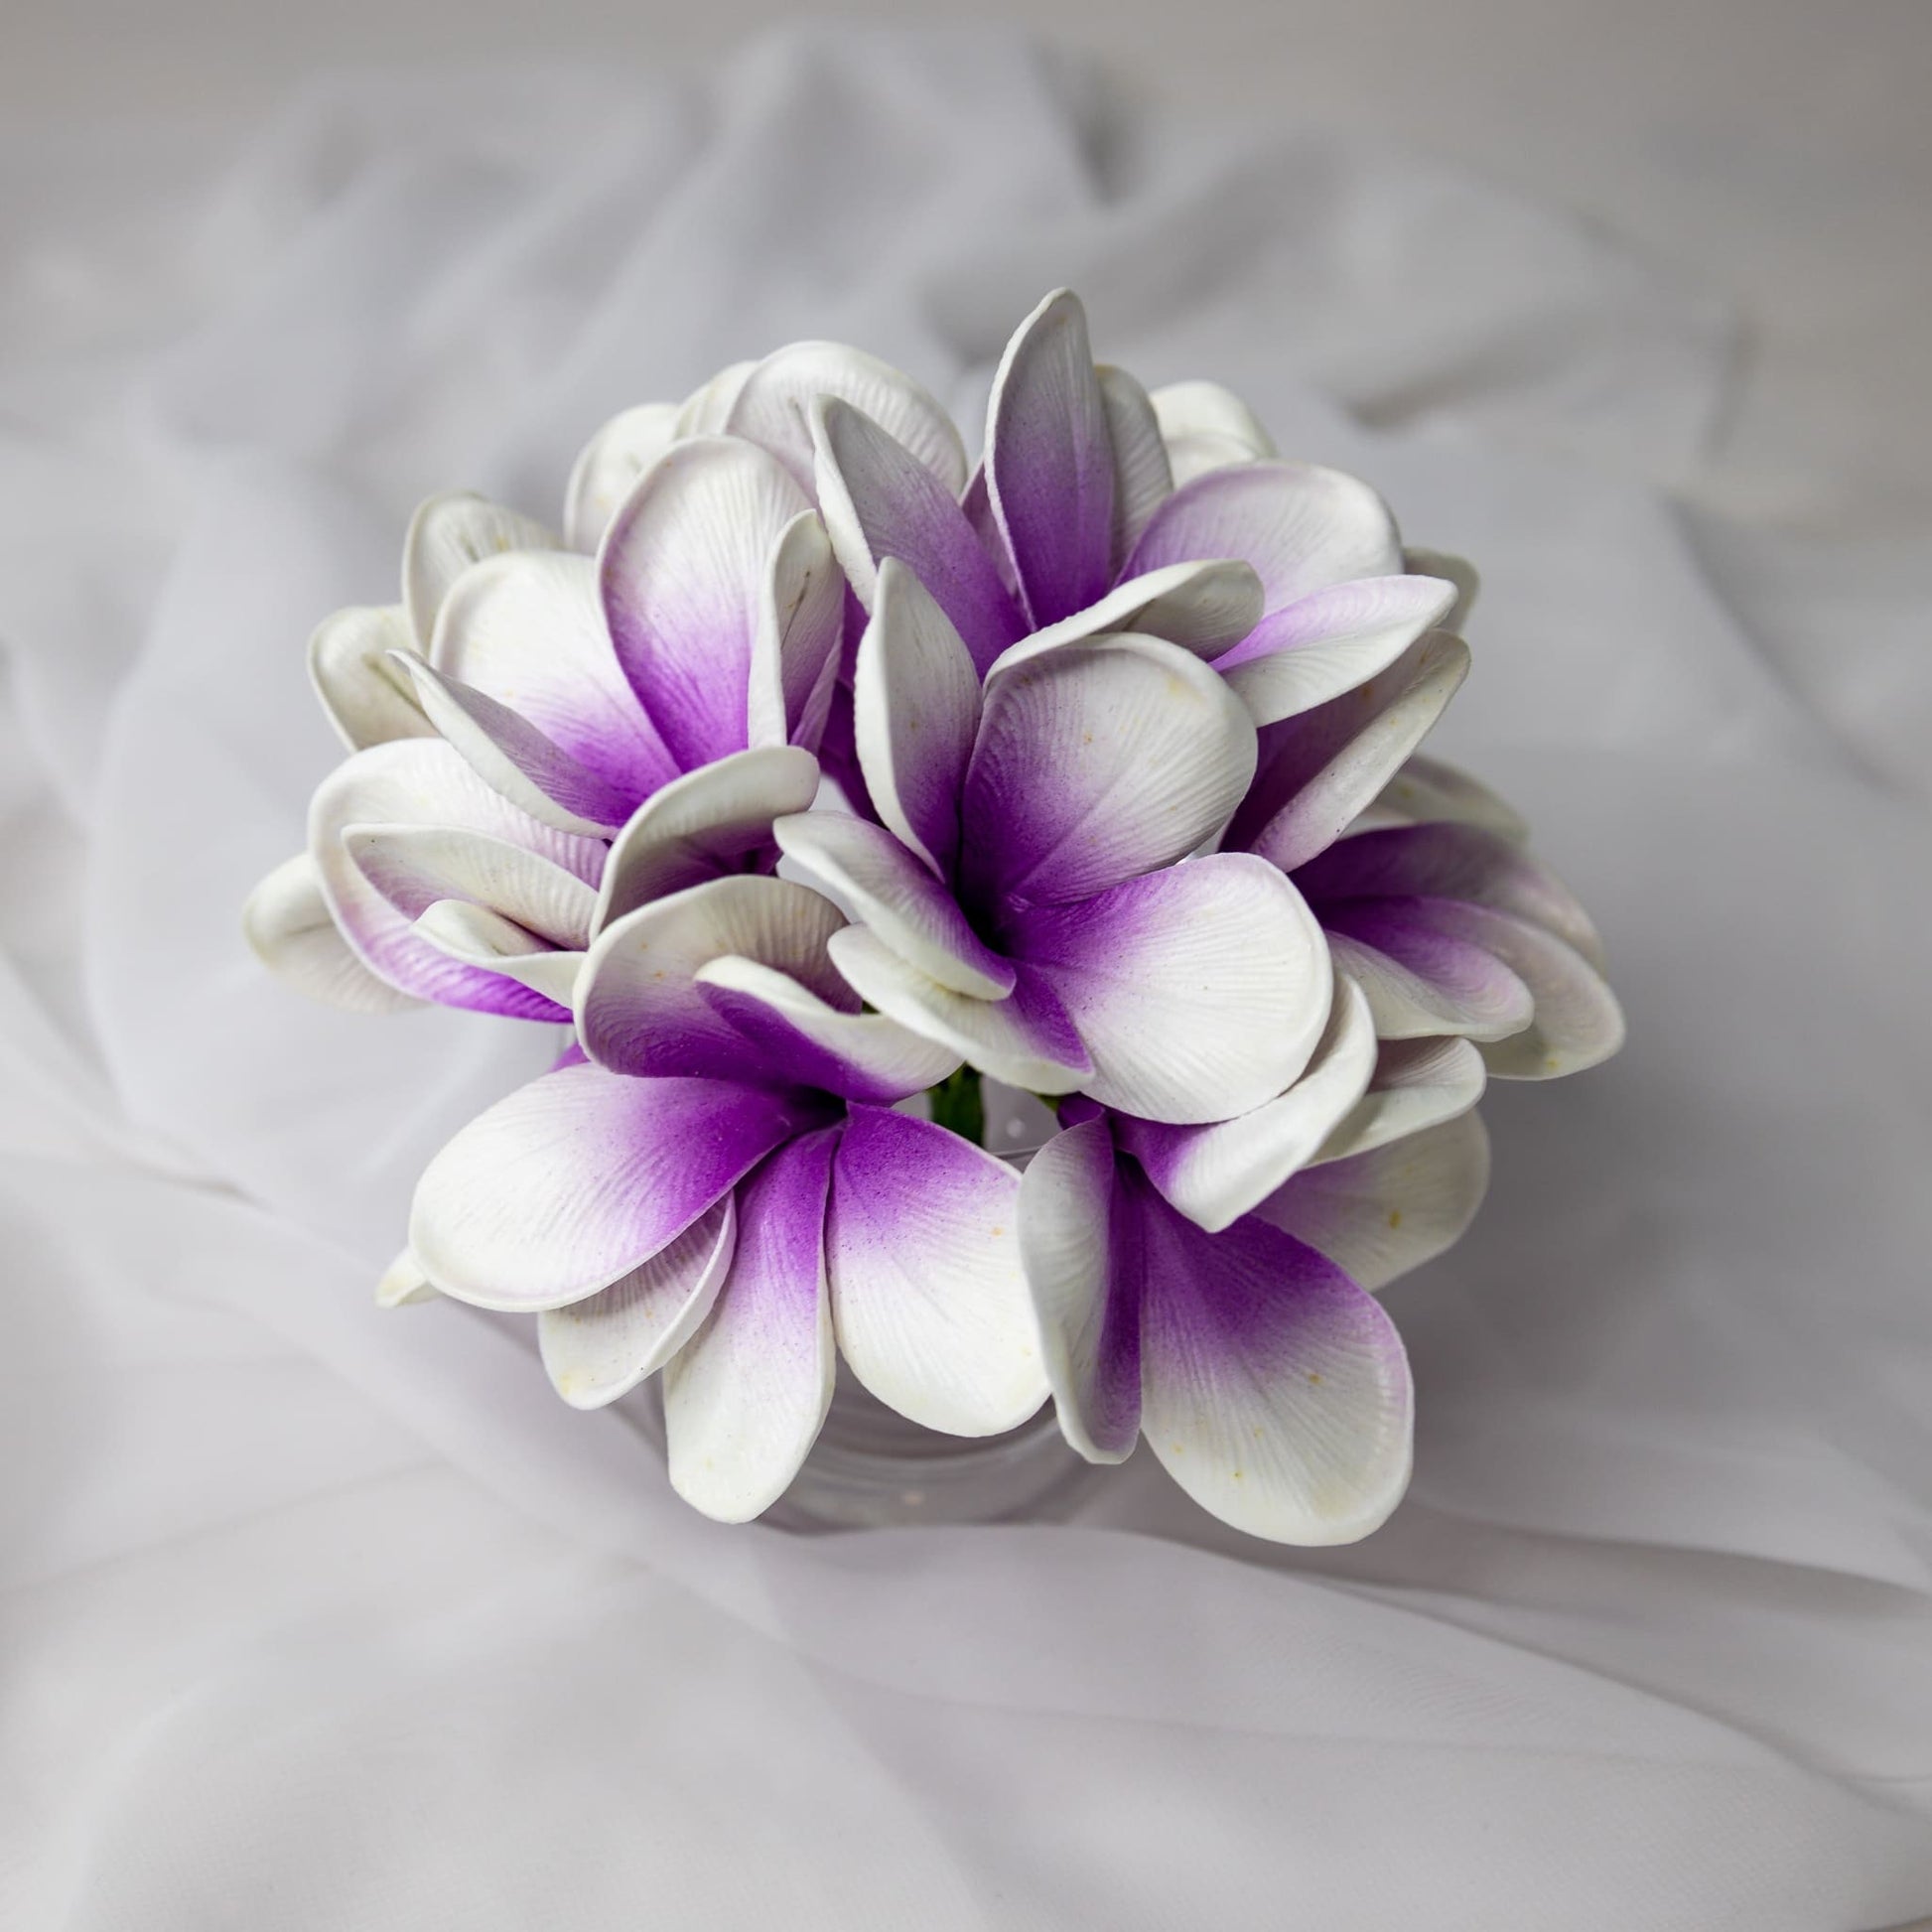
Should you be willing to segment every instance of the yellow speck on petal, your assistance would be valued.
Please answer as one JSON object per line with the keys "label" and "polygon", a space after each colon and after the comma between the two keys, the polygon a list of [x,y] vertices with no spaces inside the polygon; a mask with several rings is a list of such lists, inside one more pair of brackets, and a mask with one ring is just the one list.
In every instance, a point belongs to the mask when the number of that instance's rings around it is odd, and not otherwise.
{"label": "yellow speck on petal", "polygon": [[991,1237],[996,1238],[1002,1237],[1006,1231],[1004,1225],[996,1225],[991,1228]]}
{"label": "yellow speck on petal", "polygon": [[1308,1382],[1312,1386],[1319,1386],[1324,1379],[1319,1372],[1310,1371],[1306,1373]]}
{"label": "yellow speck on petal", "polygon": [[1390,1211],[1388,1218],[1388,1224],[1391,1229],[1399,1228],[1402,1220],[1402,1210],[1398,1208]]}

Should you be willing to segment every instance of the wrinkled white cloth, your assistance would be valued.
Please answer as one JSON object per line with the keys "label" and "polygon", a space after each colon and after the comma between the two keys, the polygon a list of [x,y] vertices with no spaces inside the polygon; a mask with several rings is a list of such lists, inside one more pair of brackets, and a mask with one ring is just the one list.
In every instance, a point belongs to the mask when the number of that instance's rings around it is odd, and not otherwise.
{"label": "wrinkled white cloth", "polygon": [[[581,70],[319,84],[245,153],[97,137],[4,149],[9,254],[0,314],[0,631],[7,667],[0,856],[0,1199],[8,1289],[0,1433],[0,1923],[87,1932],[984,1928],[1863,1932],[1932,1913],[1932,1215],[1923,735],[1932,724],[1922,568],[1875,572],[1687,514],[1670,497],[1716,423],[1730,336],[1723,314],[1560,219],[1425,163],[1349,142],[1126,113],[1077,67],[998,34],[897,36],[819,29],[759,44],[711,75],[647,88]],[[244,892],[301,841],[305,796],[335,753],[304,681],[303,639],[328,609],[391,597],[403,516],[421,494],[468,483],[554,519],[572,451],[607,414],[799,335],[863,342],[975,412],[1006,332],[1058,282],[1086,296],[1100,352],[1155,382],[1211,373],[1249,397],[1284,447],[1369,476],[1419,541],[1481,561],[1475,672],[1441,739],[1529,811],[1542,849],[1601,918],[1632,1028],[1623,1057],[1571,1083],[1493,1093],[1496,1187],[1463,1247],[1389,1293],[1419,1375],[1418,1479],[1391,1526],[1355,1550],[1281,1553],[1221,1535],[1140,1455],[1067,1526],[794,1537],[708,1524],[677,1503],[630,1416],[556,1404],[514,1327],[444,1304],[380,1314],[369,1301],[417,1169],[449,1131],[543,1061],[537,1031],[440,1011],[379,1023],[312,1009],[266,980],[238,940]]]}

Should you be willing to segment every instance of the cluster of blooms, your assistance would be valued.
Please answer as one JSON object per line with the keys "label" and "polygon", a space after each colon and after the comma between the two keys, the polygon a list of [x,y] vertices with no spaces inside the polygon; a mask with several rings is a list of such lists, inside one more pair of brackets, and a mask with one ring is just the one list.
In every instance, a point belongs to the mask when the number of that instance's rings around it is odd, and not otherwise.
{"label": "cluster of blooms", "polygon": [[[859,349],[811,342],[724,371],[686,402],[628,409],[595,437],[572,474],[561,535],[472,494],[432,498],[409,528],[400,606],[338,613],[312,640],[313,681],[351,753],[315,794],[308,847],[256,890],[246,927],[264,961],[312,995],[372,1011],[431,1001],[574,1029],[559,1064],[462,1130],[423,1174],[385,1301],[435,1294],[537,1316],[543,1362],[565,1401],[594,1408],[660,1372],[672,1482],[700,1510],[737,1521],[767,1508],[796,1474],[828,1412],[838,1355],[872,1395],[922,1426],[967,1437],[1012,1430],[1051,1395],[1066,1438],[1091,1460],[1121,1460],[1141,1437],[1205,1509],[1254,1535],[1300,1544],[1352,1540],[1384,1520],[1409,1478],[1412,1402],[1404,1348],[1373,1292],[1458,1237],[1485,1187],[1488,1151],[1474,1109],[1488,1075],[1542,1079],[1601,1060],[1622,1036],[1593,928],[1492,792],[1415,751],[1465,674],[1466,566],[1403,547],[1382,500],[1350,477],[1277,456],[1245,406],[1207,382],[1154,392],[1091,357],[1082,308],[1062,291],[1022,324],[997,369],[980,468],[926,390]],[[1022,1169],[945,1124],[981,1075],[1050,1099],[1059,1129]]]}

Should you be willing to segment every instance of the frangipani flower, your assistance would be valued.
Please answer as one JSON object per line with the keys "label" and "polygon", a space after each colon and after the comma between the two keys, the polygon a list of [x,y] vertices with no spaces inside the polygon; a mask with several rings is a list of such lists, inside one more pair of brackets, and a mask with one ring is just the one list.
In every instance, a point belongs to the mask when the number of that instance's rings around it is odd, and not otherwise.
{"label": "frangipani flower", "polygon": [[1015,646],[1028,655],[1098,634],[1127,631],[1163,636],[1215,663],[1262,724],[1336,695],[1383,669],[1458,603],[1456,583],[1408,571],[1393,519],[1369,487],[1330,469],[1262,459],[1266,438],[1241,404],[1211,384],[1187,384],[1164,393],[1176,449],[1191,476],[1178,488],[1159,406],[1126,372],[1093,364],[1080,303],[1062,290],[1037,307],[1008,344],[989,401],[986,460],[960,499],[860,406],[829,396],[811,404],[820,502],[836,553],[861,604],[872,609],[883,561],[896,557],[916,575],[950,619],[983,676]]}
{"label": "frangipani flower", "polygon": [[1524,845],[1521,822],[1480,786],[1428,759],[1405,763],[1466,673],[1467,651],[1459,640],[1437,633],[1425,638],[1381,675],[1323,705],[1263,728],[1257,775],[1223,842],[1265,857],[1291,875],[1320,921],[1337,966],[1362,985],[1380,1038],[1462,1035],[1477,1041],[1491,1073],[1510,1078],[1552,1078],[1598,1064],[1622,1044],[1623,1018],[1603,974],[1602,943],[1582,904]]}
{"label": "frangipani flower", "polygon": [[832,1395],[835,1343],[861,1382],[883,1401],[925,1426],[968,1437],[1010,1430],[1037,1408],[1046,1390],[1018,1257],[1018,1173],[950,1132],[892,1107],[948,1074],[957,1057],[859,1005],[831,963],[829,946],[844,921],[824,897],[785,880],[749,876],[711,881],[625,914],[599,934],[577,988],[576,1026],[588,1059],[541,1076],[462,1130],[423,1174],[411,1218],[411,1251],[426,1280],[446,1294],[490,1310],[537,1311],[544,1362],[564,1399],[585,1408],[613,1401],[661,1368],[671,1476],[680,1493],[711,1515],[739,1521],[761,1512],[787,1486],[816,1437]]}
{"label": "frangipani flower", "polygon": [[982,686],[960,634],[910,570],[888,558],[856,663],[855,709],[860,766],[883,825],[826,811],[780,820],[774,830],[786,859],[861,921],[831,942],[837,967],[872,1005],[1010,1084],[1043,1093],[1081,1092],[1161,1121],[1216,1120],[1279,1093],[1305,1066],[1326,1020],[1331,979],[1313,920],[1280,873],[1247,855],[1187,856],[1217,833],[1248,783],[1255,728],[1223,682],[1183,648],[1133,633],[1097,637],[1011,667]]}
{"label": "frangipani flower", "polygon": [[419,513],[405,557],[406,609],[344,612],[321,628],[311,655],[318,687],[352,753],[316,793],[307,858],[280,869],[250,906],[249,934],[268,963],[319,995],[380,1005],[388,994],[539,1020],[567,1020],[575,974],[592,935],[633,905],[709,877],[770,862],[770,819],[808,806],[817,788],[816,746],[836,674],[844,592],[820,523],[803,491],[778,460],[744,441],[697,437],[668,454],[634,484],[594,560],[533,543],[545,534],[478,499],[438,499]]}
{"label": "frangipani flower", "polygon": [[[1473,1212],[1487,1178],[1487,1145],[1474,1114],[1299,1174],[1253,1211],[1211,1234],[1172,1206],[1127,1144],[1116,1118],[1078,1102],[1065,1109],[1073,1122],[1034,1158],[1021,1184],[1022,1244],[1058,1417],[1067,1440],[1092,1462],[1122,1461],[1143,1434],[1173,1480],[1214,1516],[1260,1538],[1309,1546],[1354,1541],[1380,1526],[1402,1496],[1411,1468],[1413,1397],[1407,1359],[1395,1328],[1368,1291],[1455,1239]],[[1406,1217],[1423,1228],[1422,1239],[1400,1237]]]}

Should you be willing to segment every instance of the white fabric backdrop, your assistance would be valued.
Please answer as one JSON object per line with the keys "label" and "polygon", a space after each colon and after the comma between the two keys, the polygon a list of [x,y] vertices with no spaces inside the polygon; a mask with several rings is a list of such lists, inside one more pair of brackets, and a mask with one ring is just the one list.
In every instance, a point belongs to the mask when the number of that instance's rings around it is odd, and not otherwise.
{"label": "white fabric backdrop", "polygon": [[[645,89],[574,70],[318,86],[243,153],[42,141],[8,151],[12,260],[0,321],[0,626],[8,667],[0,889],[0,1200],[7,1262],[0,1919],[29,1928],[1005,1928],[1859,1932],[1932,1912],[1932,1368],[1923,731],[1932,718],[1921,567],[1881,579],[1676,508],[1665,493],[1712,433],[1725,376],[1727,318],[1559,219],[1427,164],[1348,143],[1119,112],[1086,74],[1002,36],[871,37],[821,30],[759,45],[707,79]],[[864,341],[975,410],[1006,330],[1057,281],[1087,295],[1101,352],[1155,381],[1210,372],[1248,394],[1285,448],[1368,474],[1418,539],[1482,561],[1475,673],[1442,738],[1521,802],[1606,930],[1633,1036],[1621,1060],[1566,1086],[1495,1094],[1497,1186],[1470,1240],[1388,1298],[1416,1357],[1422,1413],[1415,1493],[1383,1534],[1350,1552],[1271,1553],[1217,1534],[1140,1457],[1069,1527],[798,1539],[710,1525],[676,1504],[628,1417],[556,1405],[513,1331],[446,1305],[378,1315],[368,1296],[426,1153],[543,1055],[525,1031],[442,1012],[377,1024],[310,1009],[266,981],[238,944],[239,898],[299,839],[305,795],[333,754],[306,687],[300,646],[319,613],[387,596],[408,504],[457,482],[553,515],[570,453],[605,414],[799,334]]]}

